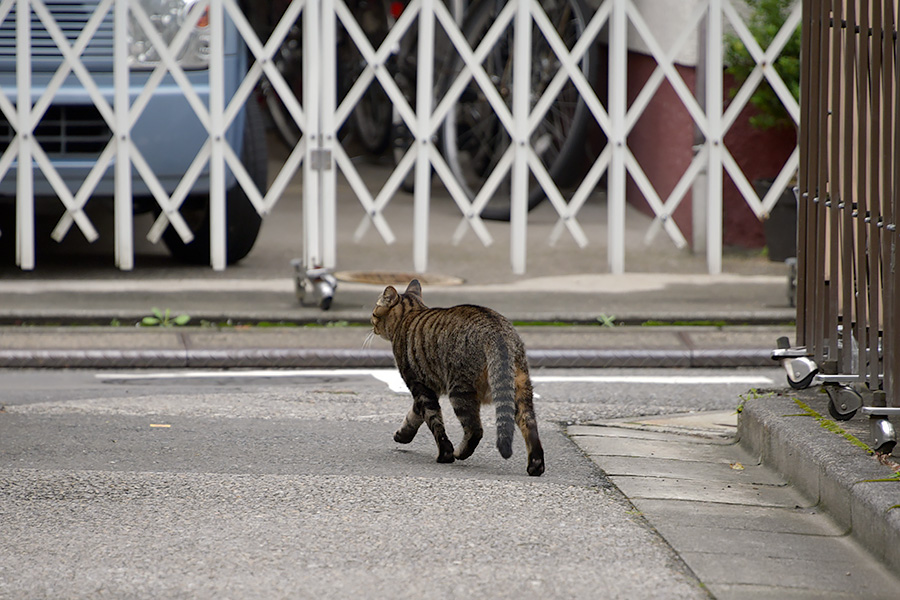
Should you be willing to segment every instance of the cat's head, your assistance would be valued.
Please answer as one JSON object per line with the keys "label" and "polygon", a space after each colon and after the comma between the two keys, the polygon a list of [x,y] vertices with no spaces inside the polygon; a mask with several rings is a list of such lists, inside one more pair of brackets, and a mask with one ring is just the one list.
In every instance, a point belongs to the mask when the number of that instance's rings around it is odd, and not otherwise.
{"label": "cat's head", "polygon": [[422,299],[422,289],[418,280],[413,279],[409,284],[406,290],[402,295],[392,286],[387,287],[377,301],[371,319],[374,333],[391,342],[394,330],[404,315],[411,310],[426,308]]}

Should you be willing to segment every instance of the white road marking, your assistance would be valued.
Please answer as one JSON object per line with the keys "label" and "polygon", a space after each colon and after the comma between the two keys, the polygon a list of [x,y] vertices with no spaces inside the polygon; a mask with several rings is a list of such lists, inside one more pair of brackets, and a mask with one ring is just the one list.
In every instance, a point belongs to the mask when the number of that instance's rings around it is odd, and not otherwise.
{"label": "white road marking", "polygon": [[655,384],[696,385],[706,384],[719,385],[735,384],[756,385],[771,385],[775,383],[771,378],[764,376],[741,375],[729,376],[655,376],[633,375],[598,375],[596,376],[533,376],[532,381],[543,383],[622,383]]}
{"label": "white road marking", "polygon": [[390,390],[396,393],[406,394],[410,393],[398,370],[394,369],[393,370],[387,369],[376,372],[372,372],[372,376],[382,382],[387,384]]}
{"label": "white road marking", "polygon": [[131,380],[172,379],[188,379],[195,378],[199,379],[222,378],[276,378],[309,377],[358,376],[372,376],[378,378],[381,373],[393,372],[399,374],[396,370],[386,369],[258,369],[256,370],[205,370],[183,371],[168,371],[141,373],[101,373],[95,374],[96,378],[103,381]]}
{"label": "white road marking", "polygon": [[17,294],[33,294],[66,292],[77,293],[140,292],[166,293],[183,292],[261,292],[294,293],[294,281],[286,277],[277,279],[149,279],[135,280],[121,279],[99,280],[52,280],[30,281],[0,281],[0,293]]}
{"label": "white road marking", "polygon": [[[98,380],[105,381],[166,380],[185,379],[213,379],[232,378],[237,379],[260,378],[325,377],[344,377],[363,376],[372,377],[384,383],[395,393],[410,393],[397,369],[259,369],[257,370],[234,370],[222,371],[214,370],[168,371],[145,373],[101,373],[94,375]],[[593,383],[602,384],[617,383],[663,385],[739,385],[760,386],[775,385],[770,377],[754,375],[682,375],[660,376],[638,375],[536,375],[531,378],[534,383]]]}

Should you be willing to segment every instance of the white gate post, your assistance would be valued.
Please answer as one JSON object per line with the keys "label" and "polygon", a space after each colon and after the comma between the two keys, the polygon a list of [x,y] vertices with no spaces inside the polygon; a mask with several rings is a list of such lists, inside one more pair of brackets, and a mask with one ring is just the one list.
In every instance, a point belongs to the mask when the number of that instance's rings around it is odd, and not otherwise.
{"label": "white gate post", "polygon": [[319,213],[320,191],[318,174],[315,163],[319,158],[320,110],[320,98],[317,92],[321,87],[320,62],[322,47],[319,35],[321,23],[320,12],[320,0],[308,0],[303,15],[303,89],[311,91],[302,98],[306,115],[305,152],[303,164],[303,211],[304,264],[307,270],[322,266],[322,259],[320,249],[319,225],[320,221]]}
{"label": "white gate post", "polygon": [[210,252],[212,268],[216,270],[224,270],[226,266],[226,221],[227,217],[225,207],[226,198],[224,145],[226,144],[224,123],[225,95],[224,72],[224,13],[222,0],[210,0],[209,11],[210,34],[209,97],[211,153],[210,158]]}
{"label": "white gate post", "polygon": [[611,274],[624,274],[626,178],[625,156],[626,150],[627,78],[627,27],[626,0],[611,0],[613,4],[610,20],[609,49],[609,96],[610,138],[608,142],[612,148],[607,199],[608,223],[608,260]]}
{"label": "white gate post", "polygon": [[513,272],[517,274],[525,273],[526,265],[527,229],[529,185],[528,178],[529,173],[528,160],[529,145],[528,124],[530,108],[531,86],[531,39],[532,21],[530,0],[517,0],[517,9],[515,20],[513,91],[513,102],[512,106],[514,133],[512,142],[514,146],[514,160],[511,172],[511,213],[510,217],[511,237],[511,260]]}
{"label": "white gate post", "polygon": [[434,35],[435,29],[434,3],[441,0],[423,0],[419,11],[417,88],[416,93],[416,114],[417,118],[416,131],[417,160],[416,165],[414,207],[414,268],[418,273],[427,270],[431,174],[430,150],[433,144],[427,134],[433,110]]}
{"label": "white gate post", "polygon": [[319,80],[321,84],[319,111],[317,115],[320,139],[318,146],[320,153],[320,162],[318,166],[320,201],[320,251],[321,265],[328,269],[336,268],[336,225],[337,208],[336,173],[332,163],[333,148],[337,138],[335,123],[335,114],[337,103],[337,65],[336,14],[333,0],[323,0],[322,11],[320,16],[322,24],[321,33],[321,68]]}
{"label": "white gate post", "polygon": [[128,20],[129,2],[120,1],[114,4],[114,48],[113,52],[114,64],[114,105],[116,162],[114,169],[115,264],[122,270],[132,270],[134,261],[132,183],[130,152],[130,110],[128,48]]}
{"label": "white gate post", "polygon": [[723,134],[722,130],[723,96],[723,15],[722,0],[710,0],[707,24],[706,101],[706,110],[708,130],[707,143],[709,162],[707,172],[707,264],[709,274],[717,275],[721,273],[722,265],[722,239],[723,195]]}
{"label": "white gate post", "polygon": [[[707,249],[707,219],[706,208],[708,195],[707,190],[707,170],[709,163],[708,158],[705,164],[701,166],[694,180],[691,191],[692,241],[691,250],[693,254],[705,254]],[[708,66],[708,33],[709,10],[707,6],[707,16],[702,19],[697,31],[697,65],[695,71],[695,93],[699,105],[706,115],[706,89]],[[694,127],[694,157],[701,151],[706,141],[702,132],[702,128],[695,122]]]}
{"label": "white gate post", "polygon": [[17,179],[16,220],[16,261],[22,270],[33,270],[35,265],[34,238],[34,203],[32,146],[34,125],[32,120],[31,81],[31,9],[29,0],[18,0],[16,8],[16,69],[18,137],[19,143]]}

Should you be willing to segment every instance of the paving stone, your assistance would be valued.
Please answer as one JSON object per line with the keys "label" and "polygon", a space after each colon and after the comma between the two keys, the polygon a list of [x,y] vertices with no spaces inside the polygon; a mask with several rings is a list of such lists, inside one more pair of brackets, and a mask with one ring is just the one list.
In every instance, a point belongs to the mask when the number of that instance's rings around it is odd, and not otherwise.
{"label": "paving stone", "polygon": [[[638,439],[627,437],[574,436],[573,438],[588,456],[614,456],[653,457],[663,459],[689,460],[705,462],[718,462],[727,464],[743,458],[749,460],[749,454],[735,445],[728,446],[726,451],[720,444],[681,442],[669,438],[657,440]],[[598,463],[602,466],[602,458]]]}
{"label": "paving stone", "polygon": [[772,558],[760,556],[751,559],[743,555],[715,553],[679,552],[698,577],[709,586],[719,583],[754,585],[765,584],[801,590],[806,589],[818,592],[826,591],[849,594],[869,600],[895,599],[899,596],[895,578],[879,563],[863,556],[836,557],[832,560],[805,560],[793,558]]}
{"label": "paving stone", "polygon": [[[631,427],[597,424],[599,425],[569,425],[566,432],[571,436],[605,437],[667,441],[704,445],[708,444],[729,445],[738,445],[733,438],[711,437],[704,437],[689,435],[686,431],[679,434],[668,431],[661,431],[644,429],[637,426]],[[607,421],[599,421],[596,423],[607,423]]]}
{"label": "paving stone", "polygon": [[679,526],[702,526],[732,529],[738,522],[744,531],[774,532],[804,534],[814,536],[836,536],[848,533],[815,507],[778,507],[712,503],[699,503],[690,501],[653,499],[632,499],[638,510],[653,523],[669,522]]}
{"label": "paving stone", "polygon": [[798,506],[807,507],[813,505],[792,488],[788,487],[747,484],[728,484],[715,481],[709,481],[667,478],[620,476],[612,478],[617,487],[631,499],[646,498],[739,504],[759,506],[793,507]]}
{"label": "paving stone", "polygon": [[732,463],[690,461],[654,458],[608,456],[602,458],[602,469],[610,476],[624,475],[654,477],[663,477],[712,481],[728,483],[759,484],[778,486],[787,486],[785,480],[770,470],[736,460]]}
{"label": "paving stone", "polygon": [[717,600],[770,600],[774,599],[783,600],[859,600],[859,596],[855,593],[841,592],[835,592],[830,590],[814,589],[816,590],[790,588],[767,585],[737,585],[713,584],[707,586]]}
{"label": "paving stone", "polygon": [[602,427],[646,432],[678,434],[685,436],[691,436],[700,441],[704,439],[717,440],[727,443],[734,441],[737,433],[738,415],[735,410],[723,410],[719,411],[709,411],[617,419],[606,419],[589,422],[590,425],[597,425]]}
{"label": "paving stone", "polygon": [[675,547],[684,552],[716,553],[742,555],[752,559],[759,557],[778,558],[794,558],[808,560],[833,560],[835,556],[842,556],[855,551],[848,548],[847,538],[840,536],[818,536],[770,531],[757,531],[744,529],[739,521],[733,522],[731,528],[711,526],[684,526],[664,520],[653,522],[656,529]]}

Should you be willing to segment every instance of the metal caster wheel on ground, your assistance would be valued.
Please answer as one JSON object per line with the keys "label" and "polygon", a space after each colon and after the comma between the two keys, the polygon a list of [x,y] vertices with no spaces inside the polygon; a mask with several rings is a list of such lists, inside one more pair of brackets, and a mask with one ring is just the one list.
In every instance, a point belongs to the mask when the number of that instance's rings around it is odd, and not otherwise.
{"label": "metal caster wheel on ground", "polygon": [[811,359],[805,356],[786,358],[782,360],[782,364],[786,372],[787,380],[791,388],[798,390],[806,389],[812,384],[819,371],[817,364]]}
{"label": "metal caster wheel on ground", "polygon": [[772,352],[772,359],[780,362],[786,372],[788,384],[794,389],[799,390],[809,388],[819,371],[818,365],[807,355],[805,348],[791,348],[789,339],[781,336],[777,341],[777,349]]}
{"label": "metal caster wheel on ground", "polygon": [[872,441],[871,446],[876,452],[883,454],[891,454],[896,445],[896,439],[895,430],[892,424],[888,419],[889,416],[900,417],[900,408],[896,407],[872,406],[862,407],[862,413],[870,416],[870,436]]}
{"label": "metal caster wheel on ground", "polygon": [[883,454],[891,454],[896,444],[896,439],[894,427],[887,418],[879,417],[872,417],[870,423],[870,433],[872,441],[872,448],[877,452]]}
{"label": "metal caster wheel on ground", "polygon": [[304,271],[301,260],[296,259],[292,262],[295,272],[294,282],[296,296],[302,305],[318,305],[321,310],[326,311],[331,308],[335,291],[337,287],[337,280],[329,269],[323,268],[316,268]]}
{"label": "metal caster wheel on ground", "polygon": [[829,397],[828,411],[832,418],[838,421],[846,421],[852,419],[863,404],[861,395],[851,388],[843,385],[831,385],[824,387]]}
{"label": "metal caster wheel on ground", "polygon": [[[793,365],[784,367],[791,370],[787,376],[787,380],[791,388],[798,390],[806,389],[811,385],[817,374],[818,370],[813,362],[808,359],[804,359],[813,364],[813,369],[810,370],[804,365],[802,373],[798,379],[796,375],[792,376],[792,373],[795,373]],[[796,361],[791,361],[792,363]]]}

